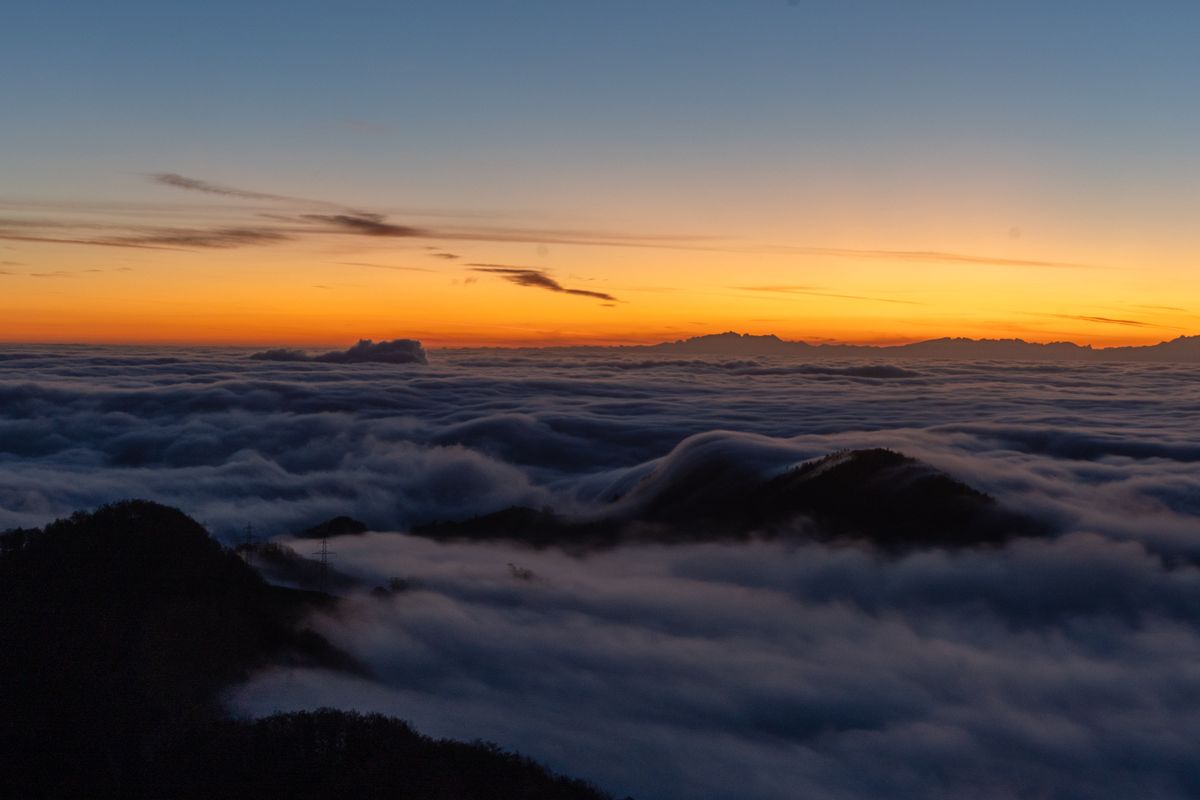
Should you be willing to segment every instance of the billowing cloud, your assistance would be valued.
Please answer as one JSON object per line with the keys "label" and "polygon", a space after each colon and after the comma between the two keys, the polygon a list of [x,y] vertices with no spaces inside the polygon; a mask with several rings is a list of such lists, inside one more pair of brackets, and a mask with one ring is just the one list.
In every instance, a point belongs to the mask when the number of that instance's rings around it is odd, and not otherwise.
{"label": "billowing cloud", "polygon": [[[51,516],[159,486],[153,499],[175,503],[217,525],[230,483],[216,478],[258,464],[267,482],[235,493],[246,504],[254,489],[274,498],[254,505],[272,519],[289,516],[286,485],[320,473],[325,507],[381,525],[399,526],[418,518],[398,512],[370,518],[337,505],[337,496],[359,497],[353,486],[372,457],[396,446],[463,448],[516,469],[567,505],[588,504],[645,473],[687,438],[717,430],[732,431],[729,446],[745,451],[744,436],[767,436],[783,454],[779,467],[844,448],[887,446],[928,462],[1003,500],[1063,518],[1092,520],[1109,534],[1138,538],[1187,528],[1188,492],[1199,491],[1193,465],[1198,456],[1186,399],[1195,369],[1187,365],[1098,363],[1086,365],[932,361],[811,363],[783,358],[683,357],[632,352],[435,351],[427,367],[397,370],[390,364],[339,364],[247,359],[245,351],[208,350],[185,357],[175,350],[44,347],[10,348],[0,354],[0,490],[0,525],[42,524]],[[185,479],[176,469],[210,471],[213,489],[195,473]]]}
{"label": "billowing cloud", "polygon": [[930,551],[891,561],[859,549],[757,545],[625,549],[583,559],[511,548],[437,545],[404,536],[378,534],[337,540],[340,567],[375,585],[396,577],[402,590],[382,598],[355,593],[340,613],[318,620],[318,630],[369,663],[376,679],[356,679],[310,670],[278,670],[262,674],[232,695],[234,706],[250,713],[326,705],[373,709],[403,716],[434,735],[495,738],[620,794],[663,798],[926,797],[944,794],[1005,798],[1050,793],[1067,784],[1082,796],[1123,798],[1152,783],[1156,796],[1184,798],[1198,775],[1190,754],[1200,709],[1193,663],[1200,650],[1200,575],[1194,567],[1169,569],[1141,548],[1086,534],[956,555]]}
{"label": "billowing cloud", "polygon": [[541,270],[536,269],[483,264],[472,265],[473,271],[497,275],[517,285],[610,301],[617,302],[616,298],[607,293],[564,287],[556,280]]}
{"label": "billowing cloud", "polygon": [[[492,739],[622,795],[666,798],[1047,796],[1185,798],[1194,794],[1200,709],[1200,484],[1194,365],[926,360],[813,362],[783,357],[684,356],[633,351],[433,351],[426,366],[249,359],[245,350],[10,345],[0,351],[0,527],[31,525],[118,498],[140,496],[179,506],[232,542],[250,522],[259,536],[285,536],[342,513],[364,520],[376,533],[336,540],[336,569],[381,593],[351,589],[340,610],[313,621],[319,630],[371,666],[371,679],[294,669],[261,673],[230,696],[247,713],[327,704],[393,713],[436,735]],[[861,545],[750,541],[739,545],[633,546],[586,555],[502,545],[441,544],[406,533],[420,522],[485,514],[514,504],[581,517],[655,492],[664,476],[703,484],[704,464],[716,461],[762,476],[841,448],[889,447],[920,459],[1047,523],[1050,534],[989,547],[882,552]]]}

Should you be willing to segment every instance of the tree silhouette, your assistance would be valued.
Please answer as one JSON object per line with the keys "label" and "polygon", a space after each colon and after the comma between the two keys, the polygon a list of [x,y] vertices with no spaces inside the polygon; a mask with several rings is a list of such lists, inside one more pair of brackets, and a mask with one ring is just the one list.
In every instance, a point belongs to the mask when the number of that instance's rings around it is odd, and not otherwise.
{"label": "tree silhouette", "polygon": [[554,776],[531,762],[489,746],[432,741],[397,720],[333,711],[285,715],[254,721],[230,719],[218,700],[222,690],[268,664],[296,664],[362,672],[362,667],[304,625],[311,608],[336,602],[326,594],[274,587],[180,511],[144,501],[127,501],[55,522],[40,530],[13,530],[0,537],[0,797],[35,798],[118,796],[130,798],[257,797],[599,798],[600,794],[580,783]]}

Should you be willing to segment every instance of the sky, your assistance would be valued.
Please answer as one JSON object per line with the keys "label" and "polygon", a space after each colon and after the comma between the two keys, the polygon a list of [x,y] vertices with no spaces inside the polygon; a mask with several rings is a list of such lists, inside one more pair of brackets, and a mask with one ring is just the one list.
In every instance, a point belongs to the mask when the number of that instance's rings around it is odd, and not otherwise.
{"label": "sky", "polygon": [[623,2],[156,2],[112,0],[103,4],[50,1],[7,10],[0,40],[0,341],[343,345],[359,338],[420,338],[427,346],[654,342],[731,329],[815,341],[894,343],[951,335],[1113,345],[1149,343],[1200,332],[1200,276],[1194,223],[1200,206],[1200,107],[1195,103],[1200,9],[1191,3],[756,0]]}

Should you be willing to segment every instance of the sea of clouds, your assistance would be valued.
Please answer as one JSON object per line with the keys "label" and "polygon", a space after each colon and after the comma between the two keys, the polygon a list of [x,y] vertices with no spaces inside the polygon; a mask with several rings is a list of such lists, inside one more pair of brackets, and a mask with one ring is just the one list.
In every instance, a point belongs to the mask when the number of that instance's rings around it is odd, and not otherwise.
{"label": "sea of clouds", "polygon": [[[335,540],[337,566],[371,586],[399,577],[405,590],[381,596],[363,589],[314,624],[370,666],[371,679],[292,669],[261,673],[229,698],[245,714],[329,704],[397,714],[429,734],[494,740],[617,793],[645,798],[944,797],[1191,797],[1200,793],[1200,522],[1200,366],[922,361],[891,363],[648,357],[636,352],[430,351],[427,363],[251,359],[251,351],[37,346],[0,350],[0,528],[36,524],[108,501],[137,496],[179,506],[231,542],[251,522],[259,534],[282,537],[336,514],[354,515],[381,533]],[[719,459],[764,476],[839,448],[897,448],[1051,524],[1055,534],[991,549],[881,554],[859,546],[791,543],[625,547],[583,556],[504,545],[438,544],[403,533],[415,524],[523,504],[585,515],[642,480],[688,474],[699,461]]]}

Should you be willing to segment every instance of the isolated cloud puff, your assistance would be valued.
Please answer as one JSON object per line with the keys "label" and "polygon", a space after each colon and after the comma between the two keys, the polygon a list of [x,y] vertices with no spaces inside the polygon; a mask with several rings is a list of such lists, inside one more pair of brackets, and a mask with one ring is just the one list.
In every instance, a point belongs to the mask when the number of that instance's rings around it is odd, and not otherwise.
{"label": "isolated cloud puff", "polygon": [[396,364],[417,363],[428,364],[426,352],[418,340],[398,339],[376,343],[369,339],[363,339],[345,351],[334,351],[313,355],[297,349],[273,349],[252,354],[250,358],[257,360],[292,361],[306,361],[326,363],[383,363]]}

